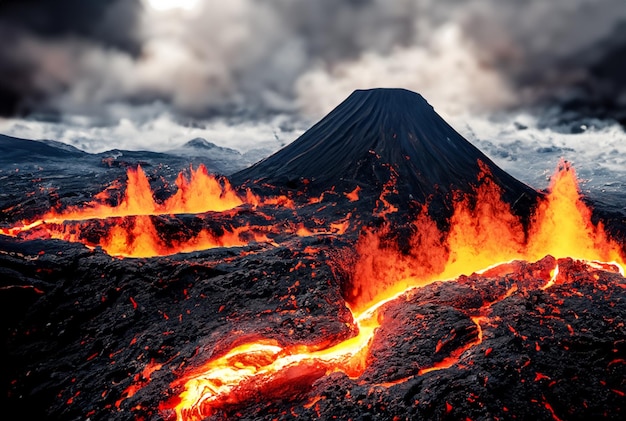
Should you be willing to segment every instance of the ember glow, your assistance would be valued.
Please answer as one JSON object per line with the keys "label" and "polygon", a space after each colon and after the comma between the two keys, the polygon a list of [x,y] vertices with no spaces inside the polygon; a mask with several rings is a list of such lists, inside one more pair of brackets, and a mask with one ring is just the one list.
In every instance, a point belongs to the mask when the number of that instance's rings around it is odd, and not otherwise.
{"label": "ember glow", "polygon": [[[315,380],[340,370],[357,381],[367,367],[369,347],[384,319],[379,311],[389,302],[427,284],[481,271],[486,275],[507,274],[516,266],[514,261],[541,262],[546,267],[537,275],[543,283],[536,288],[546,289],[557,283],[566,282],[566,277],[559,273],[558,258],[573,258],[615,272],[624,273],[624,259],[619,245],[607,237],[602,225],[594,225],[590,218],[591,212],[581,199],[575,173],[568,163],[561,162],[554,175],[548,192],[537,207],[527,229],[501,198],[501,191],[492,181],[488,169],[483,166],[475,191],[475,204],[467,197],[460,197],[451,220],[449,233],[442,233],[424,211],[414,222],[415,232],[411,242],[412,250],[407,254],[385,245],[380,232],[365,233],[358,244],[359,260],[354,271],[353,288],[347,303],[352,311],[356,336],[323,350],[308,346],[284,346],[276,341],[261,340],[240,345],[184,374],[171,387],[181,391],[179,397],[163,407],[174,409],[178,421],[197,421],[213,414],[217,408],[239,404],[254,398],[260,394],[269,398],[280,393],[288,384],[291,390],[309,387]],[[422,375],[454,366],[483,340],[483,326],[490,323],[489,308],[494,303],[485,303],[471,318],[475,326],[473,339],[432,366],[420,368],[414,375]],[[494,302],[500,301],[516,291],[512,288]],[[390,387],[408,378],[379,385]]]}
{"label": "ember glow", "polygon": [[[130,226],[117,225],[110,228],[109,235],[102,240],[101,246],[108,254],[116,256],[149,257],[169,255],[177,253],[185,253],[219,247],[234,247],[246,245],[251,241],[260,242],[270,241],[265,235],[255,232],[247,227],[234,228],[230,231],[225,231],[220,235],[214,234],[207,230],[203,230],[197,235],[187,241],[173,242],[170,246],[162,239],[148,216],[137,216],[130,220],[123,221]],[[250,240],[244,240],[247,236]]]}
{"label": "ember glow", "polygon": [[[176,192],[162,202],[155,200],[149,179],[141,167],[127,169],[127,181],[123,195],[116,205],[108,204],[115,199],[110,192],[120,188],[119,183],[115,183],[95,196],[95,200],[90,203],[51,210],[35,221],[26,221],[16,226],[0,229],[0,234],[30,239],[47,238],[82,243],[91,248],[98,246],[110,255],[128,257],[149,257],[162,256],[221,247],[239,247],[255,242],[272,242],[268,234],[290,233],[300,237],[305,237],[329,234],[343,235],[350,226],[349,214],[344,219],[327,224],[322,220],[313,218],[314,228],[307,228],[304,223],[294,224],[279,224],[270,219],[267,225],[259,226],[227,224],[217,231],[204,228],[198,232],[189,234],[180,239],[170,238],[156,228],[153,217],[179,215],[200,215],[209,212],[221,215],[227,220],[233,215],[228,212],[245,204],[254,210],[266,206],[288,209],[295,209],[294,201],[286,196],[259,197],[249,190],[242,194],[237,193],[226,179],[210,175],[205,166],[201,165],[196,169],[191,168],[187,177],[182,171],[175,180]],[[358,187],[346,197],[349,201],[358,201]],[[88,232],[99,232],[97,242]],[[321,203],[324,199],[323,193],[314,204]]]}

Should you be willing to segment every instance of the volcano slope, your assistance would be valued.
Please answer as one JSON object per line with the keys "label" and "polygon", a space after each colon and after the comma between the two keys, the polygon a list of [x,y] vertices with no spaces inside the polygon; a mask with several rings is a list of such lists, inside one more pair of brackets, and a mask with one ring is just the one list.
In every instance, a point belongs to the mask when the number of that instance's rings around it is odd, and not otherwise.
{"label": "volcano slope", "polygon": [[466,140],[441,118],[421,95],[404,89],[357,90],[319,122],[292,143],[266,159],[233,175],[232,180],[237,183],[252,181],[254,186],[264,183],[272,186],[319,194],[332,188],[344,192],[359,186],[362,198],[375,197],[393,192],[391,204],[406,211],[410,203],[429,203],[431,216],[443,220],[451,216],[453,192],[466,192],[471,190],[481,170],[479,162],[488,169],[495,183],[503,189],[503,199],[514,205],[512,210],[521,215],[526,214],[537,196],[537,192],[510,176]]}
{"label": "volcano slope", "polygon": [[[594,213],[580,198],[573,168],[562,162],[546,192],[536,191],[507,175],[441,120],[421,96],[404,90],[358,91],[289,147],[227,180],[191,168],[175,180],[163,180],[133,168],[119,180],[102,186],[103,192],[87,197],[64,178],[11,178],[13,191],[59,191],[52,210],[32,201],[44,193],[0,203],[3,213],[0,241],[0,296],[2,312],[5,410],[26,419],[72,420],[335,419],[565,420],[574,419],[623,419],[626,408],[626,280],[624,276],[624,215]],[[201,206],[194,202],[199,185]]]}

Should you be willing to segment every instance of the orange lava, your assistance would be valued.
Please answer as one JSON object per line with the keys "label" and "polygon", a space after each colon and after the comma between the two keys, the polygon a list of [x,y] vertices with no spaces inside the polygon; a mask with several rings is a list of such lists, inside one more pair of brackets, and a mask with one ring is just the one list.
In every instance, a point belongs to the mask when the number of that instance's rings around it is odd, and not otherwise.
{"label": "orange lava", "polygon": [[[594,225],[590,218],[591,212],[581,200],[574,171],[566,162],[561,162],[553,178],[546,197],[538,204],[528,231],[501,198],[502,193],[484,165],[475,190],[474,201],[469,197],[461,197],[457,204],[447,233],[442,233],[424,211],[414,222],[414,234],[409,252],[402,253],[386,237],[386,232],[365,232],[358,244],[359,260],[353,271],[352,291],[348,291],[348,304],[353,313],[358,334],[342,343],[320,351],[301,346],[289,348],[274,342],[260,341],[241,345],[187,373],[171,386],[183,390],[172,406],[179,421],[201,420],[210,415],[220,406],[240,403],[259,396],[279,396],[286,385],[310,385],[318,378],[336,371],[342,371],[352,378],[360,377],[365,367],[369,346],[379,324],[378,308],[409,290],[439,280],[445,280],[491,268],[514,259],[536,261],[547,255],[592,261],[615,262],[623,267],[624,261],[620,247],[605,234],[602,225]],[[448,368],[458,363],[461,355],[481,343],[485,315],[472,316],[477,330],[476,339],[455,351],[432,367],[423,367],[417,375]],[[387,186],[380,198],[381,214],[393,212],[395,208],[387,203],[386,197],[393,189]],[[555,266],[545,287],[555,282],[559,270]]]}
{"label": "orange lava", "polygon": [[373,311],[362,318],[355,321],[359,327],[359,333],[350,339],[325,349],[317,350],[306,346],[284,347],[273,341],[260,341],[237,346],[224,355],[208,362],[176,381],[175,387],[184,385],[184,390],[172,407],[176,412],[178,420],[201,420],[211,414],[213,407],[241,402],[252,398],[260,392],[267,396],[280,396],[286,383],[292,391],[309,385],[319,378],[336,371],[342,371],[354,378],[359,377],[365,368],[368,346],[378,324]]}
{"label": "orange lava", "polygon": [[464,352],[482,343],[483,337],[482,328],[480,323],[484,321],[485,317],[472,317],[472,320],[477,328],[477,336],[475,340],[466,344],[462,347],[453,351],[451,354],[432,366],[423,368],[418,371],[418,375],[423,375],[430,372],[449,368],[457,363]]}
{"label": "orange lava", "polygon": [[143,257],[163,256],[178,253],[183,253],[219,247],[229,247],[244,246],[252,241],[259,242],[266,242],[270,240],[263,234],[254,232],[246,226],[234,228],[230,231],[226,231],[220,236],[215,235],[206,230],[202,230],[197,236],[185,241],[171,241],[167,243],[162,239],[148,216],[135,216],[130,227],[118,225],[112,227],[105,238],[101,240],[101,246],[108,254],[116,256]]}
{"label": "orange lava", "polygon": [[360,186],[357,186],[355,189],[350,192],[346,193],[345,194],[349,201],[354,202],[359,200],[359,191],[361,190]]}
{"label": "orange lava", "polygon": [[[147,176],[140,166],[135,169],[127,169],[127,183],[124,195],[118,205],[112,206],[99,201],[95,201],[84,206],[79,206],[70,207],[61,211],[52,210],[40,218],[45,221],[80,220],[128,216],[169,214],[202,213],[210,211],[222,211],[234,208],[243,204],[243,199],[239,197],[226,180],[221,181],[213,175],[209,174],[205,166],[201,165],[196,169],[190,168],[190,177],[188,178],[181,172],[178,176],[175,183],[177,187],[177,192],[162,203],[158,203],[155,199]],[[102,199],[108,198],[103,192],[96,197]]]}
{"label": "orange lava", "polygon": [[150,382],[152,373],[161,369],[163,365],[155,362],[156,361],[152,360],[144,368],[141,373],[136,374],[134,379],[134,383],[129,386],[122,394],[122,397],[116,401],[116,407],[119,408],[121,403],[126,399],[131,397],[139,390]]}
{"label": "orange lava", "polygon": [[[126,189],[118,204],[113,206],[107,203],[110,198],[110,190],[119,187],[117,183],[97,194],[92,202],[82,206],[72,206],[61,210],[53,209],[36,221],[27,221],[17,226],[0,229],[0,234],[12,236],[23,235],[27,238],[50,238],[82,243],[90,247],[99,246],[110,255],[132,257],[146,257],[161,256],[219,247],[232,247],[246,245],[253,241],[260,242],[269,241],[265,234],[249,227],[238,227],[224,230],[223,234],[217,235],[205,229],[190,239],[178,241],[162,238],[150,217],[152,215],[199,214],[211,211],[222,212],[235,208],[245,203],[254,206],[294,206],[287,197],[273,197],[263,201],[248,190],[243,198],[237,194],[226,179],[220,179],[208,173],[205,166],[201,165],[196,169],[190,168],[189,178],[182,171],[178,176],[175,183],[177,187],[176,192],[163,202],[156,202],[148,178],[140,166],[135,169],[128,169]],[[105,232],[96,243],[84,239],[81,221],[113,219],[117,218],[106,227]]]}
{"label": "orange lava", "polygon": [[574,169],[566,161],[561,161],[551,180],[546,196],[540,200],[526,233],[520,220],[512,213],[509,205],[501,199],[502,191],[493,181],[487,169],[483,165],[475,192],[475,205],[469,197],[462,198],[457,204],[450,222],[450,230],[446,236],[438,230],[435,223],[423,212],[413,224],[415,233],[411,241],[411,250],[407,253],[402,253],[393,245],[383,242],[380,233],[368,233],[358,244],[359,259],[354,272],[353,291],[348,293],[350,306],[356,315],[368,308],[374,303],[392,296],[410,287],[422,286],[437,280],[453,279],[462,274],[469,274],[512,260],[536,261],[548,255],[558,258],[568,257],[589,261],[614,262],[624,267],[624,258],[620,245],[608,237],[602,224],[594,225],[591,220],[591,211],[582,201]]}

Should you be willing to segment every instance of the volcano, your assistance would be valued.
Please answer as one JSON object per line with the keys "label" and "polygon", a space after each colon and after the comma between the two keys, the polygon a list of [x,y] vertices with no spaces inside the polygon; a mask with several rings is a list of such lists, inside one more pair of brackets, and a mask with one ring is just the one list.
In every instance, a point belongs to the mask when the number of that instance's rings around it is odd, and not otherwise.
{"label": "volcano", "polygon": [[444,121],[420,94],[403,89],[380,88],[355,91],[325,117],[292,143],[271,156],[252,166],[233,175],[232,179],[240,184],[250,179],[255,184],[263,183],[294,189],[303,189],[318,193],[335,187],[338,191],[347,191],[357,186],[379,192],[392,176],[396,179],[393,184],[398,193],[396,206],[412,200],[420,202],[441,201],[446,204],[440,211],[450,210],[451,192],[469,191],[476,183],[482,164],[491,174],[495,183],[502,188],[506,200],[522,213],[528,211],[528,206],[537,199],[537,192],[506,173]]}
{"label": "volcano", "polygon": [[[446,124],[420,95],[397,88],[357,91],[291,145],[229,179],[210,172],[205,164],[180,168],[181,157],[153,153],[148,161],[102,160],[83,166],[70,165],[80,153],[53,146],[55,158],[34,164],[23,151],[0,159],[0,175],[10,194],[0,194],[0,291],[6,412],[24,419],[189,421],[239,419],[538,420],[623,419],[626,413],[626,262],[625,216],[605,211],[600,215],[580,193],[574,167],[562,160],[546,190],[539,192],[512,178]],[[32,150],[37,144],[3,137],[4,151],[17,141]]]}

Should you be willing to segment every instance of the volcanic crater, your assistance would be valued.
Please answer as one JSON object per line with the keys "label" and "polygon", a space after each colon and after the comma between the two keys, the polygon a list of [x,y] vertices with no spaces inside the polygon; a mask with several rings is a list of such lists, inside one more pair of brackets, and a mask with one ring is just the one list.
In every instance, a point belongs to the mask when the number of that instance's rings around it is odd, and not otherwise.
{"label": "volcanic crater", "polygon": [[[253,166],[232,174],[221,174],[209,161],[195,166],[162,153],[125,161],[90,155],[49,142],[40,147],[32,141],[3,137],[1,147],[16,152],[1,159],[5,191],[0,197],[0,270],[7,411],[23,419],[90,420],[352,419],[535,420],[624,419],[626,408],[626,340],[625,217],[581,196],[573,166],[562,160],[545,191],[538,191],[508,175],[446,123],[419,94],[400,89],[358,90],[290,145]],[[40,157],[18,151],[44,151]]]}

